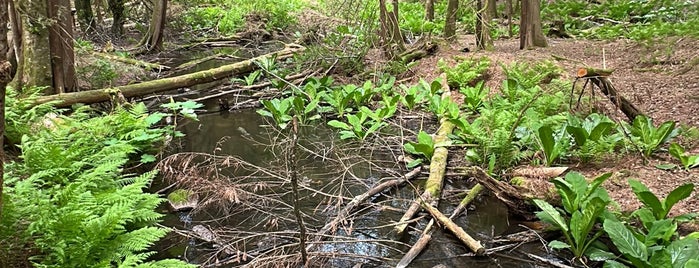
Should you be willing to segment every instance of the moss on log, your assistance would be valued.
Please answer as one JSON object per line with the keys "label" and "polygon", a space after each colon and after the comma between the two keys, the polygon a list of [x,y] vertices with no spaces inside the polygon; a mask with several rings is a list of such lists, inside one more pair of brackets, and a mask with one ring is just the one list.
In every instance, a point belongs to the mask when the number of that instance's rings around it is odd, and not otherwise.
{"label": "moss on log", "polygon": [[207,70],[179,76],[172,77],[135,84],[120,86],[111,88],[85,91],[45,96],[37,99],[34,103],[34,105],[50,102],[56,102],[54,106],[61,107],[66,107],[78,103],[95,103],[110,100],[115,93],[121,92],[125,98],[133,97],[176,89],[214,81],[230,77],[238,74],[250,72],[256,68],[255,61],[276,55],[276,59],[279,60],[291,57],[295,53],[305,50],[305,47],[295,44],[288,44],[283,50],[263,55],[247,60]]}

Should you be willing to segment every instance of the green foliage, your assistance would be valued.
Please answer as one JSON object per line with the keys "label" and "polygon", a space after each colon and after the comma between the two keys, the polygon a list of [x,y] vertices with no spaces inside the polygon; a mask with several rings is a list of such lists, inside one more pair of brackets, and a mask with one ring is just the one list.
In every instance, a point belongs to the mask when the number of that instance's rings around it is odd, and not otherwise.
{"label": "green foliage", "polygon": [[637,0],[622,0],[593,2],[578,0],[551,1],[542,5],[542,18],[547,18],[552,21],[562,21],[568,33],[581,36],[605,39],[612,39],[620,37],[624,37],[636,40],[656,40],[669,36],[699,36],[699,30],[697,26],[699,10],[697,2],[685,1],[661,0],[657,1]]}
{"label": "green foliage", "polygon": [[658,148],[678,134],[679,130],[675,128],[675,122],[671,121],[664,122],[657,129],[653,124],[652,119],[644,115],[639,115],[634,120],[632,125],[624,124],[631,137],[631,141],[638,146],[644,155],[649,156],[655,152]]}
{"label": "green foliage", "polygon": [[509,66],[501,64],[501,67],[508,78],[516,80],[523,88],[531,88],[545,82],[551,81],[554,78],[559,77],[562,71],[560,67],[551,61],[538,61],[534,63],[528,62],[520,62],[514,61]]}
{"label": "green foliage", "polygon": [[110,87],[115,80],[118,76],[116,69],[109,61],[102,59],[97,59],[85,65],[76,67],[76,71],[77,75],[86,81],[88,81],[93,88],[101,88]]}
{"label": "green foliage", "polygon": [[610,201],[606,191],[599,187],[603,182],[611,176],[611,173],[607,173],[596,178],[589,184],[581,174],[574,172],[569,172],[564,179],[556,178],[553,182],[561,198],[565,211],[560,211],[544,201],[536,199],[534,201],[537,206],[543,210],[536,215],[542,220],[561,230],[567,241],[563,242],[554,240],[549,243],[550,247],[559,249],[566,248],[572,251],[576,258],[580,258],[586,254],[591,254],[588,250],[594,241],[602,234],[601,230],[597,231],[590,235],[595,223],[605,210],[606,206]]}
{"label": "green foliage", "polygon": [[262,73],[261,70],[256,70],[246,75],[243,79],[237,78],[232,79],[232,81],[238,81],[243,82],[246,86],[250,86],[254,84],[261,76]]}
{"label": "green foliage", "polygon": [[167,198],[170,202],[175,203],[185,203],[189,201],[190,197],[193,193],[191,190],[183,189],[178,189],[174,191],[173,191],[167,195]]}
{"label": "green foliage", "polygon": [[263,116],[269,117],[273,118],[275,122],[280,129],[285,129],[288,124],[292,119],[292,116],[290,112],[292,107],[292,98],[288,98],[282,99],[275,98],[270,100],[262,100],[260,101],[263,105],[265,109],[258,109],[257,113]]}
{"label": "green foliage", "polygon": [[694,184],[685,184],[675,189],[668,195],[666,199],[660,200],[643,184],[639,181],[635,180],[629,180],[629,184],[634,192],[641,202],[647,206],[652,212],[656,220],[661,220],[666,218],[672,207],[678,202],[688,197],[692,192],[694,188]]}
{"label": "green foliage", "polygon": [[477,111],[483,104],[489,92],[489,88],[484,86],[484,81],[479,81],[474,87],[468,86],[463,86],[458,91],[464,95],[464,104],[467,108],[473,112],[477,112]]}
{"label": "green foliage", "polygon": [[569,139],[562,130],[557,131],[555,135],[553,130],[550,126],[546,125],[540,127],[537,132],[537,136],[539,141],[540,146],[543,152],[545,157],[546,165],[549,166],[566,152],[569,146]]}
{"label": "green foliage", "polygon": [[370,135],[377,131],[386,124],[385,122],[373,120],[374,119],[368,120],[370,118],[368,113],[360,111],[355,114],[346,114],[345,116],[347,123],[336,120],[332,120],[328,122],[328,125],[340,129],[339,135],[341,139],[349,139],[353,138],[355,139],[364,140]]}
{"label": "green foliage", "polygon": [[407,164],[408,168],[414,167],[422,163],[426,160],[428,162],[430,161],[434,152],[435,146],[434,142],[431,136],[427,133],[421,130],[417,137],[417,142],[409,142],[404,145],[404,150],[409,153],[415,155],[421,155],[422,157],[414,160]]}
{"label": "green foliage", "polygon": [[686,152],[682,146],[676,143],[670,144],[669,152],[672,156],[678,159],[686,170],[699,166],[699,155],[691,155]]}
{"label": "green foliage", "polygon": [[401,89],[403,90],[403,94],[400,100],[403,105],[410,110],[412,110],[423,103],[427,102],[431,98],[429,97],[433,95],[441,89],[441,84],[436,80],[431,83],[427,83],[427,82],[421,79],[419,83],[408,88],[407,86],[401,85]]}
{"label": "green foliage", "polygon": [[197,30],[205,30],[214,29],[222,34],[227,35],[232,34],[242,29],[245,25],[246,17],[254,18],[256,15],[261,17],[260,21],[265,21],[268,29],[285,28],[295,23],[296,19],[293,13],[299,11],[306,5],[305,2],[296,0],[280,1],[263,0],[257,1],[231,0],[216,0],[210,5],[195,6],[188,9],[185,13],[183,19],[186,24]]}
{"label": "green foliage", "polygon": [[466,86],[477,81],[478,79],[482,79],[483,76],[487,71],[490,66],[490,59],[486,57],[476,58],[472,58],[454,57],[457,62],[455,66],[451,68],[442,58],[438,62],[438,68],[447,75],[447,82],[451,88],[456,89]]}
{"label": "green foliage", "polygon": [[[6,171],[6,208],[3,212],[3,226],[15,231],[12,236],[19,241],[31,241],[33,250],[14,253],[37,252],[30,260],[38,267],[134,267],[140,265],[160,267],[192,267],[178,261],[149,262],[147,258],[153,254],[147,250],[153,243],[165,235],[167,230],[153,226],[161,216],[155,209],[162,200],[157,195],[144,192],[155,174],[150,172],[137,176],[121,174],[130,159],[154,150],[154,146],[165,140],[171,128],[151,128],[164,116],[148,114],[145,105],[138,103],[128,109],[120,107],[110,114],[98,114],[85,107],[77,109],[69,116],[60,116],[49,126],[38,125],[29,135],[22,136],[20,162],[8,163]],[[0,232],[0,241],[8,241],[8,233]]]}
{"label": "green foliage", "polygon": [[566,124],[566,131],[572,136],[577,148],[575,155],[579,156],[584,162],[599,155],[612,153],[616,146],[621,141],[623,136],[619,133],[614,133],[616,125],[612,120],[605,116],[594,113],[589,115],[583,120],[575,116],[569,115]]}
{"label": "green foliage", "polygon": [[10,143],[16,143],[20,141],[22,134],[31,133],[33,129],[40,127],[43,123],[53,123],[52,118],[45,118],[45,115],[56,111],[51,102],[34,106],[33,102],[40,97],[44,88],[40,87],[25,88],[22,93],[8,86],[6,96],[5,135]]}

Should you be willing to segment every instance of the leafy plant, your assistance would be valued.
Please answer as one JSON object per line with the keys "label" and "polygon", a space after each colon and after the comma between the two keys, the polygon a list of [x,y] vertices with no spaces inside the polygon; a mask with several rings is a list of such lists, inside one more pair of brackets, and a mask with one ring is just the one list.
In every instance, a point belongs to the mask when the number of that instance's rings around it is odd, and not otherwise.
{"label": "leafy plant", "polygon": [[458,91],[464,95],[464,103],[468,109],[476,113],[478,109],[482,106],[484,101],[488,94],[489,90],[488,88],[484,86],[484,81],[479,81],[474,87],[468,86],[462,86]]}
{"label": "leafy plant", "polygon": [[483,77],[487,71],[490,65],[490,61],[487,57],[475,58],[470,58],[456,57],[457,64],[452,68],[441,58],[438,62],[438,68],[447,75],[447,82],[451,88],[460,88],[468,85]]}
{"label": "leafy plant", "polygon": [[657,129],[653,124],[652,119],[644,115],[639,115],[634,120],[631,126],[626,125],[632,140],[640,149],[644,155],[649,156],[654,152],[662,145],[677,135],[679,130],[675,128],[675,122],[671,121],[664,122]]}
{"label": "leafy plant", "polygon": [[605,210],[605,208],[610,201],[609,197],[604,189],[599,187],[604,181],[611,177],[611,173],[607,173],[596,178],[589,184],[581,174],[576,172],[570,172],[565,177],[565,179],[557,178],[552,181],[561,198],[565,211],[562,213],[545,201],[537,199],[533,201],[542,211],[536,214],[541,220],[561,230],[566,240],[565,242],[554,240],[549,243],[549,247],[557,249],[567,248],[578,258],[590,253],[588,250],[594,241],[602,235],[602,230],[597,231],[590,235],[595,223]]}
{"label": "leafy plant", "polygon": [[678,202],[690,196],[694,188],[694,184],[686,184],[679,187],[670,192],[666,198],[662,200],[658,199],[644,184],[637,180],[630,179],[628,182],[638,199],[650,209],[657,220],[665,219],[672,207]]}
{"label": "leafy plant", "polygon": [[565,242],[554,240],[549,243],[549,247],[557,249],[561,249],[566,248],[572,251],[575,257],[579,258],[586,254],[592,253],[589,251],[591,244],[603,234],[602,230],[597,231],[590,235],[595,223],[605,210],[606,206],[610,201],[606,191],[599,186],[612,175],[609,173],[604,174],[596,178],[589,184],[581,174],[574,172],[569,172],[564,179],[558,178],[552,180],[561,198],[564,209],[563,213],[544,201],[537,199],[533,200],[536,205],[543,210],[536,215],[542,220],[561,230],[566,240]]}
{"label": "leafy plant", "polygon": [[669,151],[670,155],[678,159],[686,170],[699,166],[699,155],[690,155],[686,152],[682,146],[676,143],[670,144]]}
{"label": "leafy plant", "polygon": [[421,130],[417,136],[417,142],[409,142],[404,145],[404,150],[409,153],[415,155],[421,155],[422,157],[414,160],[407,164],[408,167],[411,168],[416,166],[426,161],[430,161],[434,152],[435,146],[434,142],[431,136],[427,133]]}
{"label": "leafy plant", "polygon": [[265,109],[258,109],[257,113],[263,116],[269,117],[273,118],[275,122],[279,128],[283,129],[287,128],[288,122],[292,120],[291,112],[292,106],[292,99],[290,98],[280,99],[277,98],[269,100],[260,100]]}
{"label": "leafy plant", "polygon": [[346,139],[355,138],[360,140],[364,140],[370,135],[377,131],[387,123],[380,121],[369,120],[369,114],[360,111],[355,114],[346,114],[345,117],[347,119],[347,123],[336,120],[332,120],[327,123],[328,125],[342,130],[339,133],[341,139]]}
{"label": "leafy plant", "polygon": [[236,78],[232,79],[235,81],[239,81],[244,82],[244,83],[246,86],[250,86],[254,84],[261,76],[262,73],[261,70],[255,70],[243,78],[245,79]]}
{"label": "leafy plant", "polygon": [[540,145],[545,157],[546,165],[549,166],[567,151],[569,143],[567,138],[561,130],[560,133],[554,135],[554,132],[551,126],[546,125],[539,128],[537,132],[537,136],[540,143]]}
{"label": "leafy plant", "polygon": [[600,154],[611,153],[618,143],[622,138],[620,134],[611,132],[615,129],[616,124],[605,116],[593,113],[587,116],[583,121],[569,113],[566,125],[566,132],[570,134],[575,142],[578,150],[573,153],[578,156],[584,161],[588,160]]}

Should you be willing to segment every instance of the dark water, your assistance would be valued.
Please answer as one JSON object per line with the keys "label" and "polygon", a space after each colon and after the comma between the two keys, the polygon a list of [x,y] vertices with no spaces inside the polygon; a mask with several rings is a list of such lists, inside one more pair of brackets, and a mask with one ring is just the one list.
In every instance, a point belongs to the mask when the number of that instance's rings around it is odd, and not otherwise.
{"label": "dark water", "polygon": [[[360,145],[337,140],[335,133],[322,124],[313,124],[301,128],[299,143],[307,149],[298,151],[298,163],[302,184],[300,205],[305,215],[304,220],[311,234],[333,218],[339,199],[331,197],[341,194],[350,198],[365,191],[383,177],[387,177],[382,167],[397,169],[401,165],[392,161],[388,153],[379,148],[349,149]],[[361,267],[393,267],[418,237],[428,218],[411,225],[405,235],[398,237],[393,231],[393,225],[402,215],[416,194],[412,187],[405,186],[372,198],[372,205],[365,206],[359,216],[338,230],[336,237],[328,239],[335,242],[322,244],[317,251],[336,255],[324,265],[330,267],[352,267],[357,264],[365,264]],[[285,177],[283,146],[272,146],[285,139],[287,133],[279,133],[252,109],[224,114],[214,113],[202,115],[197,122],[188,122],[180,127],[186,136],[179,151],[211,153],[235,156],[261,168],[278,171]],[[170,213],[165,220],[166,225],[186,230],[197,224],[206,225],[213,229],[223,228],[227,238],[233,240],[237,248],[255,249],[266,243],[285,245],[293,254],[298,247],[293,247],[298,228],[290,208],[272,202],[268,207],[261,205],[265,212],[243,207],[235,207],[227,211],[212,209],[193,215],[186,213]],[[409,267],[431,267],[441,264],[451,267],[538,267],[517,252],[521,250],[541,255],[542,244],[524,245],[513,251],[490,257],[462,256],[470,252],[448,232],[436,231],[429,245]],[[454,221],[487,246],[492,237],[517,230],[517,222],[511,219],[505,206],[495,198],[485,195],[478,199],[469,210]],[[205,261],[204,256],[210,256],[217,245],[171,235],[165,242],[158,257],[179,257],[198,263]],[[288,183],[279,183],[270,189],[261,190],[259,195],[268,195],[287,204],[292,202]],[[453,180],[445,186],[445,191],[456,192],[469,186],[464,180]],[[458,197],[442,201],[439,209],[449,214],[458,202]],[[216,103],[208,103],[206,109],[217,110]],[[267,183],[275,178],[259,178]],[[424,181],[419,179],[412,182],[418,185]],[[224,266],[233,267],[242,265],[234,263]],[[237,176],[234,171],[230,173],[231,178]],[[227,258],[219,255],[219,260]]]}

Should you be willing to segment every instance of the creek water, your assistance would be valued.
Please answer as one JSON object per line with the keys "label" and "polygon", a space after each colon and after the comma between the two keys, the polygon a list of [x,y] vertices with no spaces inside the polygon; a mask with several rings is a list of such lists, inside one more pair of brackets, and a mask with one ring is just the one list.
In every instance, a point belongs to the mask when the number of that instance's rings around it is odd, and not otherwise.
{"label": "creek water", "polygon": [[[342,146],[352,146],[336,139],[337,135],[321,123],[301,128],[299,143],[315,152],[299,152],[299,173],[306,188],[302,188],[300,207],[306,216],[305,220],[311,234],[333,218],[336,199],[327,197],[341,192],[350,198],[365,191],[380,178],[386,176],[379,167],[397,168],[397,164],[391,163],[377,150],[370,156],[344,156],[345,160],[335,162],[323,159],[317,155],[322,151],[331,158],[330,150],[340,151]],[[330,267],[352,267],[361,262],[366,267],[389,267],[394,265],[417,239],[427,220],[423,219],[410,227],[408,232],[400,238],[393,233],[393,225],[401,216],[415,196],[415,190],[408,185],[372,198],[373,205],[367,205],[358,216],[344,228],[340,228],[332,241],[317,248],[320,252],[331,253],[340,257],[327,262]],[[269,123],[253,110],[222,114],[214,113],[200,116],[199,121],[186,123],[179,128],[186,134],[180,152],[197,152],[236,156],[252,164],[265,168],[282,164],[280,150],[271,146],[282,137],[272,128],[265,124]],[[275,227],[259,223],[271,221],[274,217],[258,211],[245,211],[228,214],[217,208],[207,210],[191,215],[187,213],[168,213],[164,225],[186,230],[202,223],[212,229],[223,228],[233,237],[248,237],[250,241],[240,242],[244,238],[238,238],[238,247],[254,248],[272,238],[283,239],[279,244],[287,244],[297,236],[298,227],[293,220],[290,208],[281,208],[272,204],[268,212],[279,213]],[[521,252],[488,257],[473,257],[465,256],[469,251],[450,234],[438,230],[429,245],[409,267],[431,267],[441,264],[451,267],[538,267],[533,263],[521,261],[527,259]],[[477,200],[467,212],[455,221],[467,232],[485,244],[495,236],[516,230],[517,222],[511,220],[506,207],[495,198],[485,195]],[[177,239],[175,234],[168,239],[159,257],[181,257],[196,263],[203,262],[216,246],[193,239],[185,240]],[[279,189],[269,189],[260,194],[273,193],[291,205],[289,185],[280,185]],[[454,193],[469,186],[465,181],[451,180],[444,189],[446,193]],[[442,202],[441,210],[449,214],[459,200],[454,196]],[[543,247],[539,244],[520,247],[523,251],[541,253]],[[212,110],[218,109],[215,103],[209,103],[206,108]],[[326,193],[325,195],[305,189],[310,188]],[[425,181],[418,179],[413,182],[418,186]],[[241,264],[231,263],[226,267],[235,267]]]}
{"label": "creek water", "polygon": [[[198,224],[225,236],[225,241],[210,243],[172,233],[158,244],[158,253],[154,258],[180,258],[195,263],[203,263],[214,258],[228,263],[222,267],[239,267],[245,263],[227,262],[232,257],[213,254],[224,243],[245,251],[281,247],[286,248],[286,255],[298,252],[297,240],[299,228],[293,215],[290,185],[286,182],[274,182],[275,177],[256,177],[247,183],[265,185],[256,194],[258,198],[249,198],[247,206],[232,204],[227,208],[215,207],[205,209],[195,214],[187,212],[167,212],[163,225],[189,231]],[[298,171],[301,183],[299,206],[304,216],[305,224],[311,236],[335,215],[340,203],[346,204],[354,196],[364,192],[382,179],[396,175],[387,174],[386,169],[406,170],[402,163],[396,163],[394,154],[401,149],[383,149],[379,146],[368,147],[339,140],[337,134],[322,123],[311,123],[300,128],[299,144],[302,149],[297,150]],[[416,195],[415,188],[424,183],[424,177],[412,181],[413,186],[408,184],[373,197],[354,218],[340,226],[335,234],[315,249],[315,254],[322,253],[329,267],[388,267],[394,266],[417,239],[429,218],[425,217],[410,226],[404,235],[398,237],[392,229]],[[179,129],[186,134],[176,152],[198,152],[223,156],[234,156],[254,166],[286,178],[285,146],[280,145],[287,135],[267,125],[268,121],[251,109],[228,113],[206,113],[199,116],[199,121],[191,121],[180,125]],[[449,233],[438,228],[427,248],[411,263],[410,267],[432,267],[440,264],[449,267],[539,267],[535,262],[527,261],[526,252],[549,257],[544,250],[541,243],[524,245],[489,257],[469,257],[469,251]],[[517,221],[511,219],[506,207],[494,197],[483,195],[474,202],[471,208],[454,221],[487,247],[492,237],[520,230]],[[440,203],[440,209],[448,215],[462,197],[456,194],[471,186],[466,180],[450,179],[443,190],[449,197]],[[219,66],[231,60],[216,60],[197,67],[197,71]],[[212,100],[204,104],[207,111],[218,111],[218,104]],[[242,177],[249,174],[236,174],[235,170],[220,170],[231,178]],[[186,57],[190,59],[213,54],[207,52]],[[277,259],[269,258],[281,266],[286,266]],[[267,264],[258,262],[253,267]],[[168,186],[155,184],[154,188]]]}

